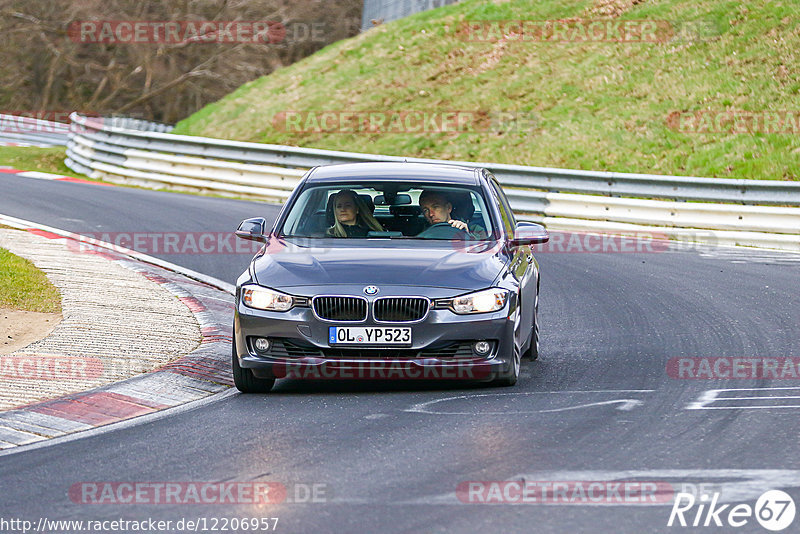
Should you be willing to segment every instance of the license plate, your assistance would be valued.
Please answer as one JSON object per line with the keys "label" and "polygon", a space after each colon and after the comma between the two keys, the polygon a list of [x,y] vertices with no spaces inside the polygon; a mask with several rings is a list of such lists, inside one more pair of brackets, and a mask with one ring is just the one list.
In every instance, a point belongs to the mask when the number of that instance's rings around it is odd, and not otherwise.
{"label": "license plate", "polygon": [[332,345],[337,344],[360,345],[411,345],[411,339],[412,329],[409,327],[338,327],[334,326],[329,328],[329,343]]}

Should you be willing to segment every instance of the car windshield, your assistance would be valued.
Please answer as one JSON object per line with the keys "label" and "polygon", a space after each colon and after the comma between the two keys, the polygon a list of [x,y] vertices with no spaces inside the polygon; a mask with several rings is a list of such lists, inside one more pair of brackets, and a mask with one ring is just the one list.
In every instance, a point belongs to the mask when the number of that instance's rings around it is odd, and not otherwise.
{"label": "car windshield", "polygon": [[474,187],[421,183],[375,182],[326,184],[309,186],[303,190],[291,207],[278,234],[286,237],[372,239],[398,239],[487,240],[493,235],[493,226],[482,191],[479,187]]}

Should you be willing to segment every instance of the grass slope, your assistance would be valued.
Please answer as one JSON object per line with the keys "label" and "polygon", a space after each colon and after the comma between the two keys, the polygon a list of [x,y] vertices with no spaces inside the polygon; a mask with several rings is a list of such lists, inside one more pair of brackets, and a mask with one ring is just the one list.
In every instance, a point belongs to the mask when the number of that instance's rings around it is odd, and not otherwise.
{"label": "grass slope", "polygon": [[[300,62],[252,82],[181,122],[174,133],[362,152],[600,170],[723,177],[797,180],[800,176],[800,131],[793,134],[682,133],[670,128],[666,119],[676,112],[711,110],[775,111],[800,110],[800,81],[797,76],[800,52],[800,7],[795,0],[708,1],[662,0],[466,0],[459,4],[437,9],[377,27],[354,38],[333,44]],[[274,129],[272,119],[287,111],[426,111],[438,110],[534,113],[536,127],[523,132],[441,133],[436,134],[289,132]],[[595,19],[609,14],[621,20],[668,20],[678,25],[700,28],[699,39],[678,39],[656,43],[473,42],[465,39],[464,22],[479,20],[510,20]]]}
{"label": "grass slope", "polygon": [[46,277],[43,272],[39,270],[29,261],[0,248],[0,308],[8,308],[28,311],[43,312],[61,312],[61,301],[59,292]]}
{"label": "grass slope", "polygon": [[81,175],[75,173],[67,167],[64,163],[66,149],[62,147],[10,147],[0,146],[0,165],[26,171],[35,171],[44,172],[68,176],[86,178]]}

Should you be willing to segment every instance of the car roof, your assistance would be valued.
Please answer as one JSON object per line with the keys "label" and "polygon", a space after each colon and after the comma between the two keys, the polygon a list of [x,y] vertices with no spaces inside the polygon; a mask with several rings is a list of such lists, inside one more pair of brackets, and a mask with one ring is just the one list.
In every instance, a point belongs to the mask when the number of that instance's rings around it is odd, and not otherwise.
{"label": "car roof", "polygon": [[388,162],[367,162],[363,163],[354,163],[330,165],[317,167],[307,176],[306,181],[310,183],[338,182],[353,179],[357,180],[367,178],[378,181],[429,181],[468,185],[478,185],[478,173],[476,168],[454,165],[427,163]]}

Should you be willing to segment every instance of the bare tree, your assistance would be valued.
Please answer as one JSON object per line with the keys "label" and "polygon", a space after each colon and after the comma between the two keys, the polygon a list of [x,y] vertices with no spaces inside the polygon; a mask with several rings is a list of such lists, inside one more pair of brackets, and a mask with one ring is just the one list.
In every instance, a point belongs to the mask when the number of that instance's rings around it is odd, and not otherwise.
{"label": "bare tree", "polygon": [[[333,42],[357,34],[363,0],[183,0],[172,2],[142,2],[138,0],[0,0],[0,47],[3,51],[3,60],[0,64],[0,111],[30,111],[77,110],[105,115],[118,113],[174,123],[227,94],[243,84],[298,60]],[[204,42],[200,39],[177,42],[84,42],[74,31],[79,21],[119,21],[196,22],[210,21],[271,22],[276,35],[285,34],[278,42]]]}

